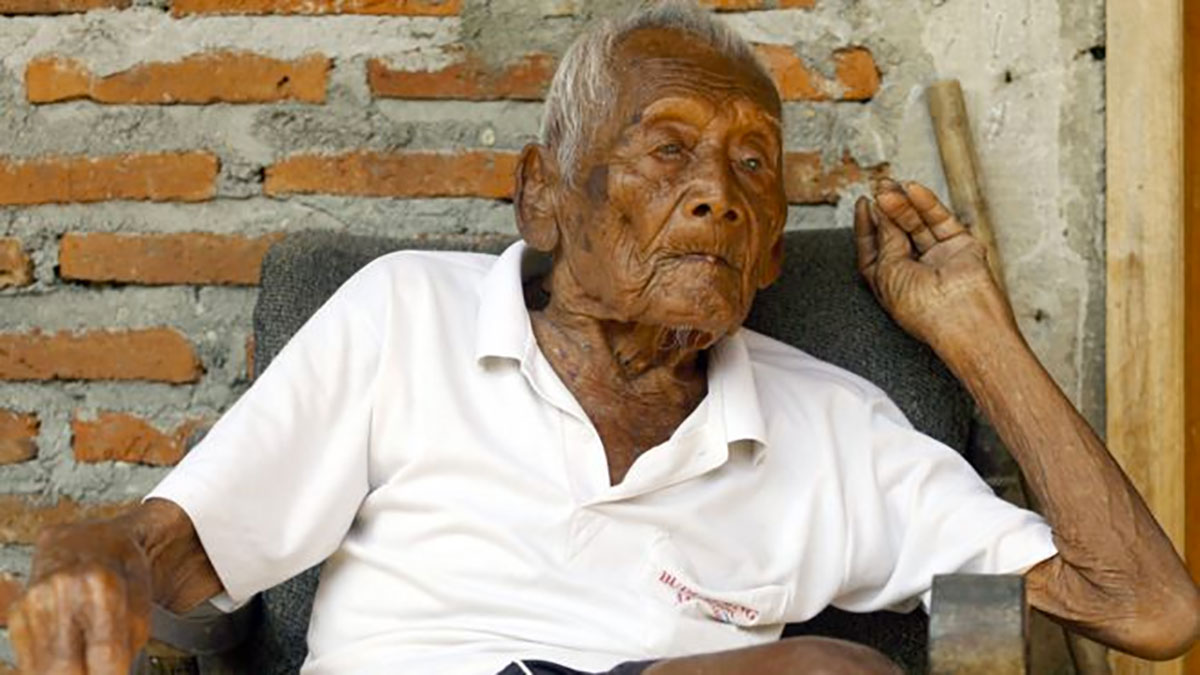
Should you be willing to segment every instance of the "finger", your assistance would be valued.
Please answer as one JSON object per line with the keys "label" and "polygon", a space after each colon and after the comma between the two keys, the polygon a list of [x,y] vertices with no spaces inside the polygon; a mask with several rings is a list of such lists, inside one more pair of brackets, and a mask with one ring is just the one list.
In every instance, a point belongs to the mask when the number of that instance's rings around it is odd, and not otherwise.
{"label": "finger", "polygon": [[28,591],[25,608],[34,660],[36,664],[36,672],[60,675],[82,675],[84,671],[82,640],[78,625],[71,613],[71,583],[68,579],[52,577],[39,583]]}
{"label": "finger", "polygon": [[82,622],[85,639],[85,659],[89,675],[123,675],[128,673],[132,660],[125,586],[118,574],[107,571],[98,570],[86,575],[82,580],[83,602]]}
{"label": "finger", "polygon": [[919,252],[923,253],[936,244],[938,240],[927,227],[924,220],[911,203],[909,197],[899,185],[893,181],[885,179],[881,181],[876,195],[876,199],[882,211],[887,215],[912,238]]}
{"label": "finger", "polygon": [[46,675],[88,675],[87,671],[81,657],[69,658],[54,656],[46,665],[44,669],[37,671]]}
{"label": "finger", "polygon": [[132,664],[127,646],[110,643],[96,644],[89,642],[85,651],[86,675],[128,675]]}
{"label": "finger", "polygon": [[875,263],[878,253],[876,242],[876,228],[872,219],[870,209],[870,201],[865,197],[860,197],[855,204],[854,229],[859,271],[865,273]]}
{"label": "finger", "polygon": [[49,644],[51,650],[49,671],[58,675],[83,675],[87,672],[85,667],[84,652],[85,642],[79,619],[74,612],[79,593],[79,584],[72,578],[59,577],[54,579],[52,584],[56,605],[57,630]]}
{"label": "finger", "polygon": [[141,605],[131,600],[127,613],[128,644],[131,658],[136,659],[138,654],[150,640],[150,606],[149,601]]}
{"label": "finger", "polygon": [[8,617],[8,626],[10,643],[13,649],[19,672],[28,673],[35,673],[39,671],[34,644],[29,629],[29,624],[23,608],[23,603],[17,602],[10,610]]}
{"label": "finger", "polygon": [[931,232],[940,240],[945,240],[966,232],[965,228],[942,203],[933,192],[923,185],[915,182],[907,182],[904,187],[911,203]]}
{"label": "finger", "polygon": [[885,261],[906,258],[911,259],[913,254],[912,243],[906,233],[897,225],[878,206],[871,209],[876,222],[878,257],[876,262],[881,263]]}

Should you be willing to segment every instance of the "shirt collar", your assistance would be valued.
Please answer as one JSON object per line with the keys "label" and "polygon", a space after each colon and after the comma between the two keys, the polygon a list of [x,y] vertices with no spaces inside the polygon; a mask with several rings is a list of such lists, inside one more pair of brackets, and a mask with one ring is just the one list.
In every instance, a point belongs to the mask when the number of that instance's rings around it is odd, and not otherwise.
{"label": "shirt collar", "polygon": [[549,264],[544,255],[526,246],[523,241],[516,241],[503,252],[483,279],[478,291],[479,303],[476,325],[477,329],[475,357],[478,362],[488,357],[508,358],[523,362],[528,352],[535,343],[524,296],[523,280]]}
{"label": "shirt collar", "polygon": [[740,441],[751,441],[753,457],[756,464],[762,459],[766,446],[765,426],[757,393],[752,365],[742,329],[738,330],[720,341],[709,350],[708,376],[710,392],[719,392],[721,397],[726,439],[730,444]]}
{"label": "shirt collar", "polygon": [[[548,269],[548,257],[518,241],[505,249],[480,284],[475,357],[478,362],[489,357],[509,358],[522,363],[537,349],[525,302],[523,281],[533,275]],[[754,380],[753,368],[741,329],[718,342],[709,352],[708,372],[709,395],[721,397],[722,420],[727,443],[752,441],[754,462],[759,462],[766,447],[765,427]]]}

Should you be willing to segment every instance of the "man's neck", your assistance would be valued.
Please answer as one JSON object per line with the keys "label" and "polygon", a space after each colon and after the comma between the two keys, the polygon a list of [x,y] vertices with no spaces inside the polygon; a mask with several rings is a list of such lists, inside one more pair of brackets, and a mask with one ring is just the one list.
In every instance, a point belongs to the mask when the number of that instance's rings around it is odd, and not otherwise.
{"label": "man's neck", "polygon": [[539,344],[557,371],[588,371],[592,380],[606,381],[616,390],[622,390],[627,394],[658,391],[672,399],[669,392],[690,389],[705,383],[704,351],[720,337],[687,327],[658,325],[617,319],[595,299],[588,296],[568,272],[560,270],[549,277],[550,299],[544,311],[533,314]]}
{"label": "man's neck", "polygon": [[705,358],[702,350],[655,327],[619,323],[570,312],[552,302],[544,311],[531,312],[531,323],[540,349],[593,424],[604,447],[611,485],[620,483],[641,453],[666,441],[699,404],[707,393]]}
{"label": "man's neck", "polygon": [[594,425],[604,445],[612,484],[620,483],[635,460],[643,452],[666,441],[707,395],[706,350],[714,341],[713,336],[689,330],[610,319],[602,307],[582,292],[578,285],[552,273],[550,285],[551,299],[544,310],[530,312],[532,326],[540,349]]}
{"label": "man's neck", "polygon": [[544,311],[532,314],[539,344],[555,369],[590,373],[591,379],[610,381],[614,389],[640,390],[665,388],[671,389],[704,379],[703,347],[695,332],[687,330],[601,319],[562,308],[552,300]]}

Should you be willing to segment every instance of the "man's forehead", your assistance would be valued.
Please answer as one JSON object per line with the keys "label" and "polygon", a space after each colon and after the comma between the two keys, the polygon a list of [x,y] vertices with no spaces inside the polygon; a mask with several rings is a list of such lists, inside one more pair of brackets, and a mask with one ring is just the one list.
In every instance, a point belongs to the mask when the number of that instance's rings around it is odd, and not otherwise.
{"label": "man's forehead", "polygon": [[748,98],[740,97],[719,100],[697,97],[686,91],[682,95],[669,91],[661,91],[659,97],[652,100],[634,114],[628,122],[632,124],[663,119],[679,120],[703,127],[709,120],[722,113],[731,114],[743,122],[764,125],[775,133],[781,132],[781,120],[776,116]]}
{"label": "man's forehead", "polygon": [[773,83],[756,64],[718,50],[686,32],[674,29],[649,28],[636,31],[626,36],[616,49],[618,80],[618,97],[624,110],[639,116],[657,101],[666,98],[698,97],[720,105],[738,101],[761,108],[766,117],[778,124],[781,108],[778,95]]}

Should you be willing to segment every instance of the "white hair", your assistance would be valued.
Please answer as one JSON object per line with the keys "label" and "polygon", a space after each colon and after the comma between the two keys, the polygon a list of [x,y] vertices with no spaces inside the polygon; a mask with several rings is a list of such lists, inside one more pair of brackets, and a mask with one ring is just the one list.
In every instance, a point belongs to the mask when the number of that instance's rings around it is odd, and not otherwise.
{"label": "white hair", "polygon": [[689,33],[706,45],[740,62],[751,64],[768,83],[772,81],[749,43],[707,11],[686,0],[667,0],[647,3],[624,19],[600,21],[586,29],[568,49],[559,64],[547,95],[541,134],[542,143],[554,150],[561,174],[568,183],[574,182],[583,150],[593,140],[590,136],[596,122],[610,114],[616,100],[615,48],[628,34],[644,29],[671,29]]}

